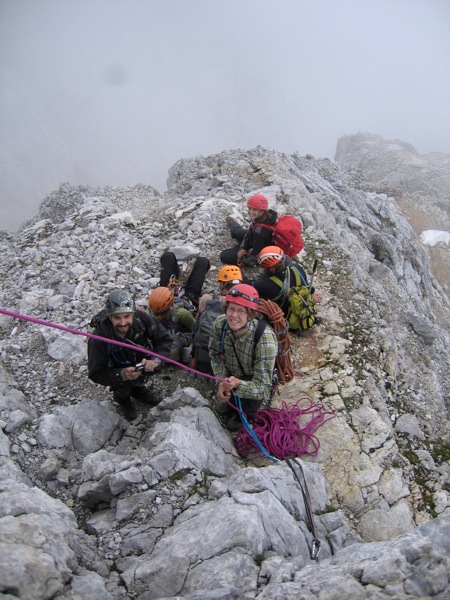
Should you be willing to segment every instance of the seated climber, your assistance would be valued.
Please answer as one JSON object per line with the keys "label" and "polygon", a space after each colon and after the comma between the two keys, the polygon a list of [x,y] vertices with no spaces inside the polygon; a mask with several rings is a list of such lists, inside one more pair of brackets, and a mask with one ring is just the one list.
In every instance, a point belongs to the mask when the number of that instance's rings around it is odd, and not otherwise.
{"label": "seated climber", "polygon": [[272,242],[272,230],[262,224],[274,225],[278,217],[277,213],[273,210],[269,209],[267,197],[259,193],[252,196],[247,203],[248,213],[251,223],[247,230],[242,227],[233,217],[228,217],[227,222],[230,228],[231,237],[240,242],[232,248],[224,250],[220,253],[220,260],[225,264],[241,266],[254,266],[257,262],[257,255],[263,248]]}
{"label": "seated climber", "polygon": [[153,314],[169,332],[173,340],[170,358],[178,362],[189,363],[192,338],[192,332],[195,322],[195,316],[198,310],[199,301],[206,275],[210,268],[209,260],[204,257],[197,257],[185,285],[180,280],[180,269],[175,253],[166,250],[161,256],[160,287],[154,289],[149,296],[148,305]]}
{"label": "seated climber", "polygon": [[193,304],[192,311],[196,312],[206,276],[210,268],[210,263],[208,259],[204,257],[197,257],[192,268],[189,277],[184,285],[180,280],[180,270],[177,258],[173,252],[169,251],[165,251],[160,258],[161,268],[159,285],[170,289],[176,299],[183,298],[186,307],[190,301]]}
{"label": "seated climber", "polygon": [[231,287],[242,282],[242,273],[238,266],[230,265],[225,265],[218,272],[217,279],[219,286],[220,296],[216,298],[209,294],[204,294],[201,298],[199,304],[199,312],[193,329],[192,350],[192,365],[196,370],[213,375],[208,349],[210,335],[215,319],[220,315],[224,313],[225,307],[225,297]]}
{"label": "seated climber", "polygon": [[149,376],[160,370],[161,360],[146,353],[145,348],[164,357],[170,357],[171,339],[168,333],[153,316],[143,311],[135,311],[133,296],[124,290],[114,290],[107,297],[105,308],[96,318],[95,335],[137,346],[135,350],[91,338],[88,342],[88,378],[98,384],[110,387],[114,398],[122,409],[126,419],[131,422],[139,416],[130,398],[134,398],[153,406],[157,404],[163,399],[151,389],[147,388],[146,381]]}
{"label": "seated climber", "polygon": [[258,256],[258,264],[263,270],[263,275],[255,278],[253,284],[262,299],[274,301],[279,305],[288,321],[290,331],[299,333],[303,330],[309,329],[315,322],[319,322],[316,312],[314,298],[314,288],[309,284],[306,273],[299,263],[294,261],[286,255],[282,249],[276,246],[267,246],[261,250]]}
{"label": "seated climber", "polygon": [[259,296],[255,288],[247,284],[237,284],[229,290],[225,298],[225,314],[219,316],[214,323],[209,342],[209,352],[214,376],[226,380],[219,384],[217,393],[221,406],[218,411],[230,415],[226,426],[233,432],[241,427],[240,417],[234,407],[238,406],[240,400],[243,413],[251,423],[263,402],[270,399],[273,372],[278,349],[278,343],[273,329],[267,325],[260,331],[257,340],[256,336],[259,321],[256,317],[258,310]]}
{"label": "seated climber", "polygon": [[178,362],[189,363],[192,340],[192,332],[196,321],[194,316],[190,310],[184,306],[181,301],[175,303],[175,297],[171,290],[167,287],[160,286],[154,289],[151,293],[148,299],[148,305],[152,313],[169,333],[172,340],[170,358]]}

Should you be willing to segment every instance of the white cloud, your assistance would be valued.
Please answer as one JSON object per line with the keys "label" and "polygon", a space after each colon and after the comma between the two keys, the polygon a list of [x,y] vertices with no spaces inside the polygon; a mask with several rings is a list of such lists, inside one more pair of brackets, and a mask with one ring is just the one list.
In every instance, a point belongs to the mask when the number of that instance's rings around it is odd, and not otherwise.
{"label": "white cloud", "polygon": [[[333,158],[337,140],[342,135],[363,131],[411,143],[420,153],[435,151],[450,152],[450,69],[450,5],[447,0],[253,0],[25,0],[1,0],[0,15],[0,192],[5,226],[18,226],[25,217],[33,214],[44,195],[66,181],[72,184],[111,185],[150,184],[163,192],[169,167],[179,158],[261,145],[283,151]],[[13,204],[16,210],[3,210]]]}

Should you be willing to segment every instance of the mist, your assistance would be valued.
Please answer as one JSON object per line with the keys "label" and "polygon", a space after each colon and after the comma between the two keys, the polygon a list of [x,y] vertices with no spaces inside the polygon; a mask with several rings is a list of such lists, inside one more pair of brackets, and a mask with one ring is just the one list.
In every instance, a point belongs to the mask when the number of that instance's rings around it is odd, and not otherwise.
{"label": "mist", "polygon": [[259,145],[289,153],[295,152],[333,159],[338,137],[362,131],[408,142],[420,153],[450,152],[450,1],[441,0],[0,0],[0,198],[2,219],[0,229],[16,230],[24,220],[34,215],[41,200],[62,183],[108,186],[150,185],[164,192],[169,168],[180,158],[211,154],[233,148],[248,149]]}

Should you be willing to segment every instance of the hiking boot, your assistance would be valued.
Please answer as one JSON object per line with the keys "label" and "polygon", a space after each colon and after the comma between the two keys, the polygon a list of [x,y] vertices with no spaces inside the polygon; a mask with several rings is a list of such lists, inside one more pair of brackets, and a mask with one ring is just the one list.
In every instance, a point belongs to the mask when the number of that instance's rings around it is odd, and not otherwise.
{"label": "hiking boot", "polygon": [[234,224],[238,224],[238,221],[234,218],[231,216],[227,216],[226,219],[226,223],[230,226]]}
{"label": "hiking boot", "polygon": [[135,420],[139,416],[130,398],[123,399],[119,400],[118,399],[118,403],[121,408],[123,413],[126,420],[130,422]]}
{"label": "hiking boot", "polygon": [[228,402],[224,402],[220,401],[216,405],[215,409],[217,414],[222,416],[229,417],[230,417],[236,413],[236,411]]}
{"label": "hiking boot", "polygon": [[240,430],[242,426],[242,422],[240,417],[238,414],[234,414],[227,420],[226,425],[227,429],[231,432],[236,432]]}
{"label": "hiking boot", "polygon": [[152,406],[158,405],[163,399],[160,395],[144,386],[134,386],[131,391],[131,396],[134,398]]}

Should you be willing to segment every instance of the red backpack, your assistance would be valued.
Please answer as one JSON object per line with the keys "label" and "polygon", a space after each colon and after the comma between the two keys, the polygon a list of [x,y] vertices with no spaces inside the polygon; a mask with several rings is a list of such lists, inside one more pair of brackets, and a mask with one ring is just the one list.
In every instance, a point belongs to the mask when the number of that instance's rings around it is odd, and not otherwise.
{"label": "red backpack", "polygon": [[291,215],[282,215],[277,220],[273,226],[266,223],[262,223],[258,222],[253,225],[258,226],[262,226],[268,229],[272,230],[273,240],[272,238],[273,244],[281,248],[288,256],[293,257],[297,255],[304,247],[304,242],[301,235],[302,229],[302,224],[298,219]]}

